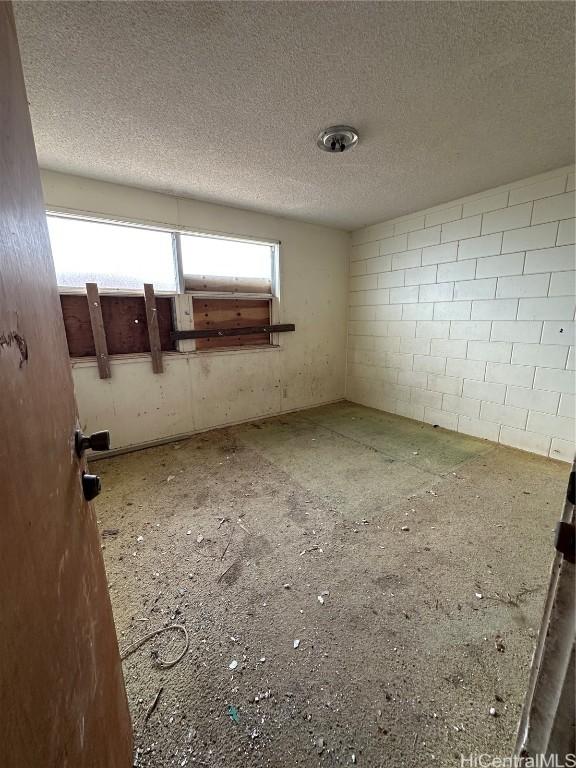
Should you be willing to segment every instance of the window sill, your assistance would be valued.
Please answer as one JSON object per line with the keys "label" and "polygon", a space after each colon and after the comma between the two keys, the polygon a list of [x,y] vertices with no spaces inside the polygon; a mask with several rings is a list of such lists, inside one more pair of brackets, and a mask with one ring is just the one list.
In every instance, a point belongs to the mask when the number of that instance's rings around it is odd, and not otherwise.
{"label": "window sill", "polygon": [[[163,352],[163,360],[169,360],[235,354],[246,354],[277,351],[278,352],[282,350],[281,345],[265,345],[259,346],[255,345],[249,347],[225,348],[210,350],[183,352],[173,351],[167,352]],[[111,365],[124,364],[128,364],[136,362],[151,362],[151,357],[150,353],[137,353],[133,354],[110,355],[109,358]],[[96,357],[77,357],[75,358],[70,358],[71,368],[76,368],[97,367]]]}

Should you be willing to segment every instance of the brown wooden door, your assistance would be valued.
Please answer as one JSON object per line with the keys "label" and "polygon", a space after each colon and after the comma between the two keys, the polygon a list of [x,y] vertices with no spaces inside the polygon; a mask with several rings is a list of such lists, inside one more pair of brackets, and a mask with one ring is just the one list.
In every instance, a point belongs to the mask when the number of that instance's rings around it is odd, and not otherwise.
{"label": "brown wooden door", "polygon": [[0,767],[5,768],[126,768],[132,764],[132,732],[94,509],[84,501],[81,485],[82,462],[75,457],[73,438],[77,417],[68,353],[47,230],[37,164],[11,6],[0,1]]}

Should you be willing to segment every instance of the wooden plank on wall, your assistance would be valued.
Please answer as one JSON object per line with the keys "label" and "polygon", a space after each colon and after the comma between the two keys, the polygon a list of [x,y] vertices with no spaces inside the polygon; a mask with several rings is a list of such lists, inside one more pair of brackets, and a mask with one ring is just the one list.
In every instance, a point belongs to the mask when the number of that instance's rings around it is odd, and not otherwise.
{"label": "wooden plank on wall", "polygon": [[163,366],[162,355],[156,301],[153,284],[144,283],[144,292],[148,332],[152,362],[153,373],[163,373]]}
{"label": "wooden plank on wall", "polygon": [[108,355],[106,337],[102,315],[100,298],[97,283],[86,283],[86,287],[90,317],[99,373],[101,379],[111,378],[111,373],[110,364]]}
{"label": "wooden plank on wall", "polygon": [[[213,328],[233,328],[250,326],[265,325],[270,323],[270,300],[242,299],[233,299],[193,298],[194,329],[199,330],[209,330]],[[270,335],[266,333],[256,333],[254,334],[200,339],[196,340],[196,349],[203,350],[234,346],[265,345],[270,343]]]}

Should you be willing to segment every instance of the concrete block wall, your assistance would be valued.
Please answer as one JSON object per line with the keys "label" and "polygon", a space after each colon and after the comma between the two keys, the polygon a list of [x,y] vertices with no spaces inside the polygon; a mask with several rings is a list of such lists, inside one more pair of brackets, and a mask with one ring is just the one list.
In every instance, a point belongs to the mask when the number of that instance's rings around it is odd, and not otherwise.
{"label": "concrete block wall", "polygon": [[575,232],[574,167],[567,167],[353,232],[350,258],[347,373],[347,397],[352,401],[550,457],[571,462],[574,452],[575,336]]}

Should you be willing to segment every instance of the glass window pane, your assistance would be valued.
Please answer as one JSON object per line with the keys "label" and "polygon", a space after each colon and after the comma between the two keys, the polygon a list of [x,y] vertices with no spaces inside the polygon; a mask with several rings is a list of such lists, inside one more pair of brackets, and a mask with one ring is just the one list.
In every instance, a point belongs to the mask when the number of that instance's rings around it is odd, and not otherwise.
{"label": "glass window pane", "polygon": [[83,288],[86,282],[96,282],[100,290],[134,290],[143,291],[143,282],[153,283],[156,292],[177,292],[177,279],[173,256],[171,233],[113,224],[53,216],[48,216],[48,226],[59,287]]}
{"label": "glass window pane", "polygon": [[272,272],[272,247],[266,244],[238,241],[204,236],[182,235],[181,240],[182,263],[184,275],[199,275],[219,277],[256,278],[271,280]]}

